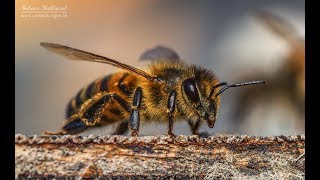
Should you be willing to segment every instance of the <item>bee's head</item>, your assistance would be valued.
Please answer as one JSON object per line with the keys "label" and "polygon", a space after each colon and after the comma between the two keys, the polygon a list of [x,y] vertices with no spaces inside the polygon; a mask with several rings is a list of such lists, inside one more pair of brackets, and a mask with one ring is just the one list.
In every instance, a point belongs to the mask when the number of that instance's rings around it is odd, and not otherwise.
{"label": "bee's head", "polygon": [[182,93],[184,98],[186,102],[193,110],[193,113],[189,112],[189,114],[195,114],[195,118],[200,119],[207,122],[208,126],[213,129],[218,113],[218,112],[220,101],[220,97],[214,98],[209,97],[209,93],[202,87],[206,87],[203,81],[198,81],[194,78],[186,78],[182,83]]}
{"label": "bee's head", "polygon": [[192,77],[185,79],[182,83],[182,93],[185,100],[191,106],[195,113],[197,117],[196,118],[206,121],[209,127],[213,128],[217,117],[220,104],[220,96],[222,92],[231,87],[236,87],[255,84],[265,83],[265,81],[254,81],[250,82],[240,83],[229,85],[225,82],[219,83],[215,83],[212,87],[212,81],[210,84],[204,79],[198,81]]}

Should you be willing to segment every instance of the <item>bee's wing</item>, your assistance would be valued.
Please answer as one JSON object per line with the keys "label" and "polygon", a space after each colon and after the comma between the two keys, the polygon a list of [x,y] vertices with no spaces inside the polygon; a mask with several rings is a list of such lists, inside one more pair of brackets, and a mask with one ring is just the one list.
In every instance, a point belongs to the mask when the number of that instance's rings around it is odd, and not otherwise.
{"label": "bee's wing", "polygon": [[68,59],[73,60],[80,60],[94,62],[98,62],[108,64],[124,69],[142,76],[146,78],[151,81],[155,80],[158,78],[157,77],[149,75],[149,74],[141,70],[126,64],[121,63],[115,60],[98,55],[77,49],[62,45],[51,43],[42,42],[40,45],[50,51],[63,56]]}
{"label": "bee's wing", "polygon": [[157,46],[155,47],[147,50],[143,53],[142,54],[139,59],[142,60],[157,60],[159,59],[173,61],[180,61],[180,58],[177,52],[174,51],[174,50],[167,47],[161,46]]}
{"label": "bee's wing", "polygon": [[295,27],[284,19],[277,16],[269,12],[260,10],[258,11],[256,11],[255,16],[259,21],[275,34],[282,38],[284,38],[287,42],[291,43],[296,41],[300,39],[299,38],[298,32],[297,32]]}

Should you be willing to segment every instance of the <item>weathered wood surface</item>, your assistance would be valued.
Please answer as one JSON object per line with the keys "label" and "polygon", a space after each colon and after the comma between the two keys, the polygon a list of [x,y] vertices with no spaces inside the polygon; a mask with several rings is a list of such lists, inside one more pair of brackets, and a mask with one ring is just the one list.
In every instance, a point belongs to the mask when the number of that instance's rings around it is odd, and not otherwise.
{"label": "weathered wood surface", "polygon": [[15,138],[15,168],[16,178],[28,178],[33,177],[40,178],[44,177],[49,178],[83,178],[126,179],[136,179],[137,176],[141,179],[236,179],[303,179],[305,174],[305,164],[303,155],[305,147],[305,137],[300,135],[296,136],[258,137],[223,135],[206,138],[200,138],[197,136],[178,136],[173,139],[166,136],[153,136],[137,137],[115,136],[97,136],[93,135],[85,136],[28,136],[17,134]]}

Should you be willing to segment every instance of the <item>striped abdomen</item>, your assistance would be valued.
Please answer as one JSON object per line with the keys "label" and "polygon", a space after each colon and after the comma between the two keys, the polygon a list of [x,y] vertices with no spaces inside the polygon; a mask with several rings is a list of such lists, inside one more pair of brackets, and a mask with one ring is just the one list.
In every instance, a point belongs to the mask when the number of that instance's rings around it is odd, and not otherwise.
{"label": "striped abdomen", "polygon": [[[100,92],[104,92],[115,93],[119,95],[123,100],[130,102],[130,97],[134,90],[136,85],[137,81],[136,77],[126,72],[120,72],[106,76],[91,83],[86,87],[80,90],[75,97],[71,99],[67,107],[66,114],[66,118],[68,118],[74,114],[78,112],[82,105],[85,101],[91,98],[96,94]],[[117,120],[123,118],[128,114],[118,102],[112,101],[109,108],[104,113],[104,119],[113,120]]]}

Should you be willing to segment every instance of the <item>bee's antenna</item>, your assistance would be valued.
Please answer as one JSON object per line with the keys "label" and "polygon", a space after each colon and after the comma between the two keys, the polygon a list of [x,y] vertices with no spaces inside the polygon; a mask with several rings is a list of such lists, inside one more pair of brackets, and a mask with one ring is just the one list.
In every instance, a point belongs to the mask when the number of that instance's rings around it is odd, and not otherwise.
{"label": "bee's antenna", "polygon": [[213,86],[209,96],[210,97],[213,95],[214,91],[214,89],[218,87],[227,85],[227,82],[222,82],[218,84],[214,86]]}
{"label": "bee's antenna", "polygon": [[255,81],[247,82],[239,83],[228,85],[227,85],[218,91],[216,95],[215,94],[216,98],[218,96],[223,92],[228,89],[232,87],[237,87],[249,85],[259,84],[263,84],[267,82],[266,81],[260,80],[259,81]]}

